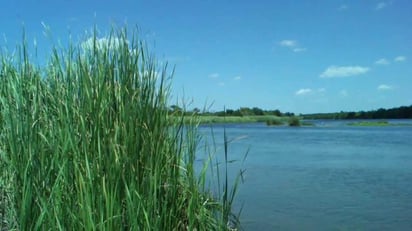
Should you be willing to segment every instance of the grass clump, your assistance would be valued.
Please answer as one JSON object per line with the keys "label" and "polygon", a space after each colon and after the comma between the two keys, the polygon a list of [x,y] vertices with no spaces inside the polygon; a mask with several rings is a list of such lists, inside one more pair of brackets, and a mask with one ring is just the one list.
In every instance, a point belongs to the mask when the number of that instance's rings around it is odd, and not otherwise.
{"label": "grass clump", "polygon": [[200,115],[199,118],[200,123],[205,124],[227,123],[257,123],[262,122],[260,123],[265,123],[269,120],[284,120],[282,119],[284,118],[271,115],[262,115],[242,116],[226,116],[206,115]]}
{"label": "grass clump", "polygon": [[312,122],[308,121],[302,121],[301,124],[303,126],[308,126],[311,127],[316,125]]}
{"label": "grass clump", "polygon": [[1,229],[34,230],[226,230],[233,198],[228,196],[227,186],[223,198],[213,198],[204,186],[203,177],[195,176],[194,163],[199,137],[196,129],[197,119],[185,125],[182,120],[171,119],[167,110],[171,76],[167,76],[167,66],[159,66],[134,34],[130,41],[126,28],[112,31],[104,46],[96,31],[86,45],[70,45],[67,50],[54,49],[46,68],[36,67],[30,60],[25,42],[20,46],[16,56],[1,56],[0,72],[0,108],[1,112],[0,163],[2,170],[0,181],[0,194]]}
{"label": "grass clump", "polygon": [[272,118],[274,119],[267,120],[266,123],[268,126],[277,126],[284,125],[284,121],[280,119],[276,118]]}
{"label": "grass clump", "polygon": [[356,122],[352,122],[347,124],[347,125],[352,126],[388,126],[391,124],[387,121],[360,121]]}
{"label": "grass clump", "polygon": [[288,121],[288,125],[291,126],[296,127],[301,126],[301,123],[299,118],[294,116],[290,117]]}

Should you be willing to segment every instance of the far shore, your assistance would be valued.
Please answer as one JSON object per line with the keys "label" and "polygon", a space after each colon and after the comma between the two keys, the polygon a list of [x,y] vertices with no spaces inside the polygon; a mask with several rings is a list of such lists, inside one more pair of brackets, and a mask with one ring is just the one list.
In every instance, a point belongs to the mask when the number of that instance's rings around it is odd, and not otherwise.
{"label": "far shore", "polygon": [[[269,126],[287,126],[289,121],[291,117],[287,116],[262,115],[240,116],[226,116],[204,115],[200,115],[196,117],[196,118],[200,124],[216,124],[253,123],[265,123]],[[332,121],[347,121],[346,126],[357,126],[362,127],[371,126],[369,127],[376,126],[382,127],[385,126],[412,126],[412,124],[406,123],[391,123],[389,119],[385,120],[379,119],[361,120],[340,119],[321,119],[319,120]],[[295,117],[300,119],[300,126],[317,126],[312,122],[318,119],[310,120],[303,119],[300,117]],[[190,116],[185,116],[185,121],[189,122],[194,117]]]}
{"label": "far shore", "polygon": [[222,116],[206,115],[202,115],[198,117],[201,124],[205,124],[224,123],[257,123],[261,122],[262,123],[266,123],[267,121],[276,120],[286,123],[287,123],[289,117],[281,117],[272,115],[268,115],[256,116],[258,115],[250,116]]}

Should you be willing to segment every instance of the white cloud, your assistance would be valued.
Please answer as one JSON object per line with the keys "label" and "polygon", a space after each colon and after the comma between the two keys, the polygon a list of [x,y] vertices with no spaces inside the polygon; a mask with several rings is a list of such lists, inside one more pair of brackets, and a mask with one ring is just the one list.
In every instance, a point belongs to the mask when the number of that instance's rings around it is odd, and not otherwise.
{"label": "white cloud", "polygon": [[348,96],[348,92],[345,90],[341,90],[339,93],[339,95],[343,97],[347,97]]}
{"label": "white cloud", "polygon": [[387,60],[388,59],[382,58],[378,60],[375,62],[375,64],[380,65],[387,65],[391,63]]}
{"label": "white cloud", "polygon": [[213,73],[209,75],[209,78],[214,78],[215,79],[219,77],[219,73]]}
{"label": "white cloud", "polygon": [[299,45],[297,41],[295,40],[283,40],[279,42],[280,47],[281,46],[290,48],[292,51],[297,53],[298,52],[303,52],[307,50],[307,49],[303,47],[299,47]]}
{"label": "white cloud", "polygon": [[326,89],[324,88],[320,88],[316,90],[320,93],[322,93],[326,91]]}
{"label": "white cloud", "polygon": [[236,76],[232,79],[236,80],[240,80],[241,78],[241,76]]}
{"label": "white cloud", "polygon": [[300,89],[294,93],[296,94],[294,95],[305,95],[309,94],[313,92],[313,90],[308,88],[302,88],[304,89]]}
{"label": "white cloud", "polygon": [[396,62],[402,62],[406,60],[406,57],[404,56],[398,56],[393,60]]}
{"label": "white cloud", "polygon": [[225,84],[224,82],[220,82],[219,81],[218,86],[222,87],[226,85]]}
{"label": "white cloud", "polygon": [[382,84],[378,86],[377,89],[378,90],[382,91],[391,90],[393,89],[393,86],[388,85],[384,84]]}
{"label": "white cloud", "polygon": [[347,10],[348,9],[348,5],[342,4],[341,6],[340,4],[339,10]]}
{"label": "white cloud", "polygon": [[294,48],[292,49],[294,53],[295,51],[297,53],[298,52],[302,52],[306,51],[306,48]]}
{"label": "white cloud", "polygon": [[357,75],[364,74],[369,71],[369,68],[368,67],[356,66],[330,66],[319,76],[322,78],[326,78],[345,77]]}
{"label": "white cloud", "polygon": [[375,9],[378,10],[380,10],[386,7],[387,5],[388,4],[384,2],[380,2],[376,5]]}
{"label": "white cloud", "polygon": [[297,45],[297,41],[293,40],[283,40],[278,43],[282,46],[289,47],[296,47]]}
{"label": "white cloud", "polygon": [[86,51],[89,50],[93,50],[95,45],[97,49],[101,50],[102,49],[110,49],[110,50],[114,49],[119,49],[122,44],[125,43],[126,43],[127,46],[129,42],[126,40],[119,38],[115,37],[109,38],[94,38],[92,37],[81,43],[81,48]]}

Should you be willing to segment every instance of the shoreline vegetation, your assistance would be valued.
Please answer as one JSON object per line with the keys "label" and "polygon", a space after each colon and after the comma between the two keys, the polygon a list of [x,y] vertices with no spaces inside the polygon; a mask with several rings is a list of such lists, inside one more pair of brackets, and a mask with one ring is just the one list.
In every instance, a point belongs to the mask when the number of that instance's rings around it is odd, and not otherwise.
{"label": "shoreline vegetation", "polygon": [[[348,121],[361,120],[375,120],[368,122],[357,121],[353,122],[348,122],[347,125],[354,126],[384,126],[395,125],[381,120],[386,119],[412,119],[412,105],[388,109],[380,109],[371,111],[327,113],[305,114],[296,115],[293,113],[287,112],[283,113],[278,110],[265,110],[255,107],[251,108],[247,107],[242,107],[236,110],[228,109],[216,112],[202,112],[196,108],[190,111],[186,111],[176,105],[172,105],[168,110],[169,114],[178,115],[185,115],[188,117],[185,121],[190,121],[190,117],[196,115],[199,119],[199,123],[204,124],[238,123],[265,123],[269,126],[282,126],[286,125],[293,126],[314,126],[313,120],[344,120]],[[379,119],[381,121],[374,122]],[[394,124],[397,125],[404,125],[402,124]]]}
{"label": "shoreline vegetation", "polygon": [[[279,117],[270,115],[262,116],[246,116],[242,117],[236,116],[218,116],[208,115],[204,116],[200,115],[191,115],[196,117],[198,123],[203,125],[210,124],[236,124],[259,123],[264,123],[268,126],[278,126],[305,127],[309,127],[316,126],[316,120],[322,120],[320,119],[312,119],[308,120],[301,117],[296,116],[286,117]],[[386,120],[376,119],[361,120],[347,119],[340,119],[340,121],[347,121],[346,125],[349,126],[370,127],[375,126],[412,126],[411,124],[407,123],[392,123]],[[185,124],[192,122],[191,116],[185,116],[184,121]]]}
{"label": "shoreline vegetation", "polygon": [[360,121],[347,123],[348,126],[388,126],[392,125],[387,121],[383,121],[380,120],[376,121]]}
{"label": "shoreline vegetation", "polygon": [[[232,207],[241,177],[241,169],[233,182],[228,182],[228,137],[224,136],[225,162],[218,164],[214,162],[213,147],[206,148],[197,129],[199,116],[192,116],[186,121],[184,115],[171,115],[164,108],[168,107],[171,77],[166,66],[160,66],[141,41],[137,41],[135,32],[130,37],[125,28],[113,29],[109,36],[99,40],[96,27],[87,44],[69,44],[67,49],[53,48],[46,66],[40,67],[32,62],[25,38],[14,54],[0,53],[0,169],[0,230],[240,230],[239,214],[233,214]],[[201,170],[195,168],[195,155],[199,149],[211,150]],[[216,171],[213,179],[209,179],[209,170]]]}
{"label": "shoreline vegetation", "polygon": [[[218,116],[199,116],[198,119],[199,124],[235,124],[258,123],[264,123],[268,126],[275,126],[308,127],[317,126],[315,122],[321,119],[307,120],[301,118],[303,117],[292,116],[294,117],[287,117],[265,116],[254,116],[240,117],[230,116],[226,117]],[[392,123],[386,120],[375,119],[363,120],[355,120],[343,119],[339,121],[347,121],[346,126],[357,126],[361,127],[372,126],[412,126],[412,124],[406,123]],[[190,116],[185,119],[187,124],[190,120]]]}
{"label": "shoreline vegetation", "polygon": [[[175,105],[169,107],[171,79],[166,65],[159,65],[141,41],[137,41],[135,32],[130,37],[125,28],[113,29],[108,37],[99,40],[96,27],[91,38],[82,44],[69,44],[67,49],[53,48],[46,66],[41,67],[33,63],[24,34],[22,43],[13,54],[0,52],[0,169],[0,230],[233,230],[241,229],[239,215],[231,211],[242,176],[243,170],[239,170],[231,183],[228,179],[228,146],[230,141],[224,133],[224,163],[214,162],[215,147],[204,145],[197,129],[200,123],[248,123],[261,122],[269,125],[312,126],[305,115],[296,116],[292,113],[282,113],[278,110],[268,111],[257,108],[243,108],[214,113],[200,113],[199,109],[187,113]],[[195,168],[196,153],[199,149],[210,150],[209,157],[200,170]],[[407,118],[412,118],[412,106],[393,110],[377,110],[386,116],[395,112],[406,112]],[[354,123],[353,126],[388,126],[386,121],[375,123]],[[356,118],[358,114],[346,113],[346,117]],[[209,170],[217,179],[209,179]]]}
{"label": "shoreline vegetation", "polygon": [[375,126],[376,127],[395,126],[412,126],[412,123],[390,123],[389,121],[383,120],[369,120],[365,121],[363,120],[359,120],[361,121],[350,122],[345,125],[349,126],[353,126],[366,127],[371,127]]}

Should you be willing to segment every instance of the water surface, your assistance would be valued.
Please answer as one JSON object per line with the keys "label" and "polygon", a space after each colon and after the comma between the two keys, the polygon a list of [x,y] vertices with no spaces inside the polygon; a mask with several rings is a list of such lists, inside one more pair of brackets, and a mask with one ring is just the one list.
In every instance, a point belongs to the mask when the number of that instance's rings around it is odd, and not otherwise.
{"label": "water surface", "polygon": [[[229,139],[235,139],[229,146],[229,158],[241,160],[248,149],[249,153],[243,167],[247,170],[244,174],[245,181],[237,196],[237,206],[243,203],[243,209],[241,218],[244,230],[412,230],[412,126],[362,127],[345,126],[345,122],[316,121],[316,127],[268,127],[263,124],[246,124],[214,125],[213,129],[218,148],[216,154],[221,161],[223,156],[223,127],[225,127]],[[240,166],[240,161],[229,166],[230,174],[236,173]],[[210,126],[200,128],[203,134],[210,134]],[[390,121],[394,123],[412,123],[411,121]]]}

